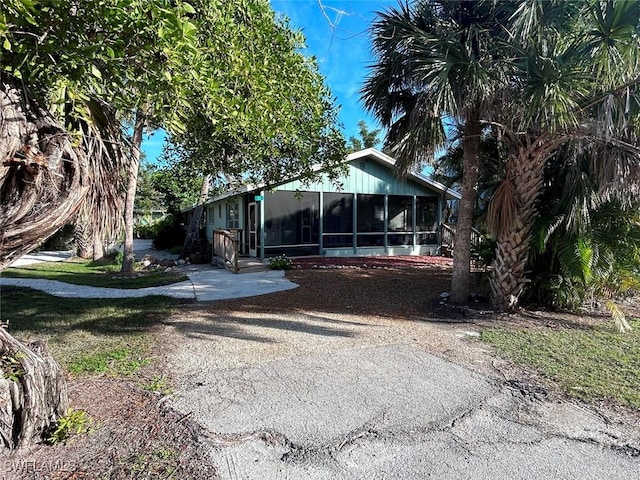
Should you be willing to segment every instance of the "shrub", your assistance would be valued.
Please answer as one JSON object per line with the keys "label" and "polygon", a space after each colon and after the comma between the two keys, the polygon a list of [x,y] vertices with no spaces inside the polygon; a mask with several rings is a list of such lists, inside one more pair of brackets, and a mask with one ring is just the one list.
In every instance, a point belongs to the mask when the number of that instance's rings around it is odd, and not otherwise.
{"label": "shrub", "polygon": [[471,256],[481,267],[486,268],[492,264],[496,257],[496,241],[490,237],[484,236],[479,244],[471,246]]}
{"label": "shrub", "polygon": [[64,251],[71,250],[75,247],[74,236],[75,225],[69,224],[63,227],[51,237],[45,241],[39,250],[50,251]]}
{"label": "shrub", "polygon": [[269,261],[269,268],[273,270],[290,270],[293,264],[292,260],[283,254],[278,256],[270,258]]}
{"label": "shrub", "polygon": [[186,235],[184,228],[180,225],[175,217],[169,216],[160,222],[156,236],[153,242],[154,249],[165,250],[178,246],[182,246],[184,243]]}
{"label": "shrub", "polygon": [[48,433],[47,440],[50,444],[55,445],[65,442],[72,434],[79,434],[88,432],[90,427],[91,419],[85,411],[69,409],[50,429]]}

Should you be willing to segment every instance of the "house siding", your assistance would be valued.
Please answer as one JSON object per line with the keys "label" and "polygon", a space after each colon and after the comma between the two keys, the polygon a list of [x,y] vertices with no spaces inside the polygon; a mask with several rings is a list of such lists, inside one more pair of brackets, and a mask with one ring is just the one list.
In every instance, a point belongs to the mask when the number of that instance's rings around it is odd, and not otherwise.
{"label": "house siding", "polygon": [[338,191],[349,193],[403,195],[438,196],[437,192],[410,180],[398,178],[394,175],[392,170],[371,160],[361,159],[349,162],[347,175],[342,175],[338,181],[343,187],[338,189],[329,179],[327,175],[323,175],[322,181],[306,184],[299,180],[295,180],[278,186],[274,190],[309,191],[333,192]]}
{"label": "house siding", "polygon": [[226,199],[214,202],[207,205],[207,213],[206,234],[209,241],[213,238],[213,230],[223,230],[228,228],[227,217],[227,206],[230,202],[233,203],[237,202],[239,215],[239,228],[244,229],[244,210],[240,195]]}

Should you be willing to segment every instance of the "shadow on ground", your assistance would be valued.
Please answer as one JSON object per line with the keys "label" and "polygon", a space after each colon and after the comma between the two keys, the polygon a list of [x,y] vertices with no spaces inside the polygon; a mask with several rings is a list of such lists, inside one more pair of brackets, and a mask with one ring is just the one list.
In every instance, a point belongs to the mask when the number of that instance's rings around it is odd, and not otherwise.
{"label": "shadow on ground", "polygon": [[170,316],[172,307],[181,303],[168,297],[153,297],[118,299],[73,299],[56,297],[43,292],[26,288],[4,286],[1,291],[0,301],[2,308],[0,313],[2,322],[9,322],[9,329],[11,333],[34,335],[59,334],[74,331],[84,331],[102,335],[117,335],[148,332],[152,327]]}

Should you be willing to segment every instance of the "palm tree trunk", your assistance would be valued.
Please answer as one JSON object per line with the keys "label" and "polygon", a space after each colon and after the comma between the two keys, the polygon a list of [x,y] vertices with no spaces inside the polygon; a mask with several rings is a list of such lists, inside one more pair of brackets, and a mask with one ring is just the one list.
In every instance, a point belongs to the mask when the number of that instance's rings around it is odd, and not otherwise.
{"label": "palm tree trunk", "polygon": [[140,160],[140,151],[142,140],[143,131],[146,123],[146,115],[139,109],[136,115],[132,139],[131,152],[131,160],[128,169],[128,173],[125,206],[125,231],[124,254],[123,262],[121,272],[125,273],[129,273],[133,271],[134,259],[133,238],[134,222],[134,211],[137,182]]}
{"label": "palm tree trunk", "polygon": [[75,225],[74,236],[74,240],[76,247],[76,255],[84,259],[88,259],[92,257],[93,253],[92,244],[93,240],[92,235],[92,229],[84,222],[77,221]]}
{"label": "palm tree trunk", "polygon": [[66,131],[50,114],[33,103],[22,88],[15,88],[0,75],[0,132],[0,157],[3,162],[0,166],[0,271],[21,256],[33,250],[70,221],[77,213],[88,191],[88,173],[90,156],[81,148],[75,146]]}
{"label": "palm tree trunk", "polygon": [[104,249],[104,245],[103,240],[100,229],[96,228],[93,233],[93,261],[98,261],[103,259],[105,250]]}
{"label": "palm tree trunk", "polygon": [[[536,203],[543,189],[544,166],[556,144],[549,139],[532,139],[525,135],[524,144],[520,143],[516,152],[509,156],[507,163],[506,191],[510,192],[507,201],[512,207],[508,208],[504,205],[494,205],[497,200],[495,196],[492,200],[492,209],[502,210],[497,214],[503,216],[499,226],[494,224],[492,229],[496,237],[496,256],[490,281],[492,303],[498,311],[512,311],[517,308],[526,282],[525,272],[530,250],[531,228],[537,214]],[[512,210],[508,214],[506,210]]]}
{"label": "palm tree trunk", "polygon": [[464,303],[468,300],[470,287],[470,266],[471,234],[473,223],[473,216],[476,200],[479,169],[479,158],[481,126],[479,120],[479,115],[477,111],[472,111],[466,120],[463,142],[463,163],[462,196],[460,203],[454,243],[451,295],[451,301],[455,303]]}
{"label": "palm tree trunk", "polygon": [[65,414],[69,404],[65,374],[46,347],[43,342],[36,342],[26,345],[13,337],[0,325],[0,356],[3,361],[3,374],[0,380],[0,446],[12,449],[22,449],[31,447],[42,441],[48,429]]}

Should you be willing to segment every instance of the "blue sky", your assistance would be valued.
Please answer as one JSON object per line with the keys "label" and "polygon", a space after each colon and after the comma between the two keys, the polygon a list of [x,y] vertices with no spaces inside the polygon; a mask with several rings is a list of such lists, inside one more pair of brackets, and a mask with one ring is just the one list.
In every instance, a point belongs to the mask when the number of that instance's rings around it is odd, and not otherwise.
{"label": "blue sky", "polygon": [[[340,107],[339,119],[343,127],[345,138],[358,135],[358,121],[365,120],[371,129],[376,127],[375,120],[364,111],[359,98],[359,91],[367,73],[366,65],[372,61],[368,29],[377,11],[381,11],[390,6],[397,5],[397,0],[271,0],[272,8],[290,19],[291,27],[302,30],[306,38],[307,48],[303,53],[316,57],[320,71]],[[160,154],[164,140],[163,132],[159,132],[144,140],[142,148],[149,160],[153,160]]]}
{"label": "blue sky", "polygon": [[385,10],[388,6],[397,5],[397,0],[270,0],[274,10],[288,16],[293,27],[302,29],[307,41],[307,48],[303,53],[316,57],[320,71],[324,76],[328,85],[340,106],[340,119],[347,139],[358,134],[358,120],[365,120],[373,129],[377,123],[364,111],[359,98],[359,91],[368,72],[366,66],[372,61],[368,29],[375,17],[375,12]]}

